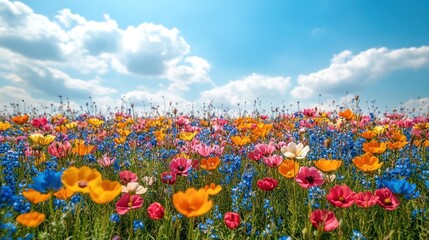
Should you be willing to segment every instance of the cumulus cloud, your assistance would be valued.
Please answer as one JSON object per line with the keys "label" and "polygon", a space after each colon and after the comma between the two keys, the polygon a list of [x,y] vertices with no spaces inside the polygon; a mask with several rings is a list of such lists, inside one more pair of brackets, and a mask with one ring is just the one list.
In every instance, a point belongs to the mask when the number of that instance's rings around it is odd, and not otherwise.
{"label": "cumulus cloud", "polygon": [[429,66],[429,46],[424,46],[416,48],[415,47],[390,50],[386,48],[372,48],[355,55],[350,51],[346,50],[335,56],[331,59],[331,63],[329,67],[307,75],[298,75],[298,85],[290,92],[294,97],[299,99],[308,98],[320,93],[325,94],[331,94],[359,88],[363,85],[369,84],[394,71],[401,69],[416,69]]}
{"label": "cumulus cloud", "polygon": [[244,78],[233,81],[231,81],[224,85],[215,87],[201,93],[200,101],[204,102],[225,103],[231,105],[235,105],[239,103],[243,103],[244,101],[251,102],[257,99],[268,101],[281,98],[285,96],[286,92],[290,85],[290,77],[276,76],[274,77],[261,75],[254,73]]}
{"label": "cumulus cloud", "polygon": [[429,111],[429,98],[425,97],[426,98],[411,99],[407,100],[404,104],[403,102],[403,108],[408,109],[408,110],[414,112],[412,113],[417,113],[420,115],[424,115],[426,112],[426,115]]}

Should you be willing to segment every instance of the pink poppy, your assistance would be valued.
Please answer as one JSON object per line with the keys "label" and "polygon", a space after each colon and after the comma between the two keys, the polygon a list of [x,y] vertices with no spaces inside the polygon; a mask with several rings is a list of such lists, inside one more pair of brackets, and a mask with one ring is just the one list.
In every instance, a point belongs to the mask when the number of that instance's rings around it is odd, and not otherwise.
{"label": "pink poppy", "polygon": [[264,178],[262,179],[257,181],[257,185],[261,190],[266,191],[272,191],[278,185],[278,181],[272,178]]}
{"label": "pink poppy", "polygon": [[332,212],[327,210],[322,210],[318,209],[314,211],[313,211],[310,216],[310,220],[313,226],[316,228],[327,232],[336,229],[339,225],[339,223],[335,216],[336,215]]}
{"label": "pink poppy", "polygon": [[398,207],[400,203],[398,197],[391,192],[388,188],[383,188],[375,191],[375,196],[377,196],[378,197],[377,204],[387,210],[394,210]]}
{"label": "pink poppy", "polygon": [[63,143],[55,141],[51,143],[48,148],[48,152],[50,155],[55,157],[59,159],[67,157],[68,155],[72,150],[72,145],[67,141]]}
{"label": "pink poppy", "polygon": [[192,165],[192,160],[181,157],[177,158],[175,158],[171,161],[169,165],[170,169],[171,172],[177,174],[175,175],[180,175],[187,176]]}
{"label": "pink poppy", "polygon": [[139,196],[141,195],[131,195],[127,193],[124,193],[116,204],[116,210],[119,215],[123,215],[127,213],[129,211],[133,209],[137,209],[142,207],[143,201],[143,199]]}
{"label": "pink poppy", "polygon": [[158,202],[154,202],[148,207],[147,212],[149,216],[152,220],[159,220],[163,218],[164,214],[164,210],[163,206],[159,203]]}
{"label": "pink poppy", "polygon": [[279,155],[271,155],[273,156],[263,157],[262,158],[264,164],[272,168],[275,168],[281,165],[283,161],[283,157]]}
{"label": "pink poppy", "polygon": [[310,167],[310,168],[304,166],[300,168],[298,173],[295,178],[296,182],[298,182],[301,187],[305,188],[309,188],[315,186],[319,186],[323,184],[324,182],[323,176],[322,172],[321,172],[314,167]]}
{"label": "pink poppy", "polygon": [[335,187],[331,188],[329,193],[326,197],[328,201],[336,207],[345,208],[352,206],[355,203],[356,193],[352,191],[351,190],[347,185],[336,185]]}
{"label": "pink poppy", "polygon": [[119,174],[120,180],[123,185],[125,185],[130,182],[137,182],[138,178],[136,174],[130,171],[126,170],[119,172]]}
{"label": "pink poppy", "polygon": [[214,149],[212,147],[208,146],[203,143],[201,143],[199,144],[194,146],[194,150],[200,154],[200,155],[204,157],[208,157],[210,154],[214,152]]}
{"label": "pink poppy", "polygon": [[368,191],[366,192],[361,192],[357,193],[356,200],[355,198],[356,205],[363,208],[367,208],[372,206],[376,204],[378,200],[378,196],[373,195],[372,192]]}

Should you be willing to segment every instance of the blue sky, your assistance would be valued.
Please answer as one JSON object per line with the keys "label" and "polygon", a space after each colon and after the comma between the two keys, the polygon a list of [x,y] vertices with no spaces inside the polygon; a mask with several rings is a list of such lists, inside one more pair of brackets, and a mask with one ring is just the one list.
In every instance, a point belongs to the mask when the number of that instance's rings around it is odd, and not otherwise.
{"label": "blue sky", "polygon": [[258,99],[264,109],[285,105],[295,110],[298,100],[302,108],[316,106],[335,109],[337,104],[348,103],[357,94],[365,111],[374,99],[381,109],[417,108],[427,113],[429,106],[429,29],[425,23],[429,22],[429,3],[425,1],[242,1],[161,0],[155,1],[79,1],[19,1],[0,0],[0,104],[25,101],[27,105],[39,106],[59,103],[58,94],[69,99],[72,107],[77,108],[91,98],[100,106],[117,107],[131,102],[141,109],[150,103],[163,107],[165,102],[172,102],[184,110],[207,103],[233,109]]}

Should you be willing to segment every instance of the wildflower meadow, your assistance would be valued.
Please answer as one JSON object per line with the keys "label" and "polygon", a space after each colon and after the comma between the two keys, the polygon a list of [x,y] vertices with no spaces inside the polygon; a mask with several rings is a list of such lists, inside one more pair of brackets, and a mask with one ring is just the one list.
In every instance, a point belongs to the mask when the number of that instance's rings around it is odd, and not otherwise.
{"label": "wildflower meadow", "polygon": [[175,109],[164,114],[153,112],[137,114],[132,111],[118,111],[110,113],[73,112],[62,109],[42,112],[28,111],[0,112],[0,239],[258,239],[429,239],[429,166],[428,158],[429,136],[429,113],[414,115],[396,112],[382,114],[362,111],[357,104],[341,107],[329,112],[311,108],[295,111],[273,111],[262,114],[257,111],[237,115],[205,112],[198,114],[180,114]]}

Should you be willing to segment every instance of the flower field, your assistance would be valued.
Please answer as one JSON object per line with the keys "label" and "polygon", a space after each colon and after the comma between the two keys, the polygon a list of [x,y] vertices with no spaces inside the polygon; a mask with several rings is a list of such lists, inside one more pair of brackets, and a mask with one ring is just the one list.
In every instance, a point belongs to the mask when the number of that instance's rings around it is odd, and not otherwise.
{"label": "flower field", "polygon": [[171,114],[142,117],[120,112],[102,115],[64,113],[39,115],[22,113],[11,115],[2,112],[0,117],[0,239],[330,239],[429,239],[429,169],[428,158],[429,136],[429,115],[409,116],[396,112],[380,116],[362,114],[359,109],[343,108],[333,112],[320,112],[313,108],[293,113],[256,114],[239,117],[207,115],[203,117]]}

